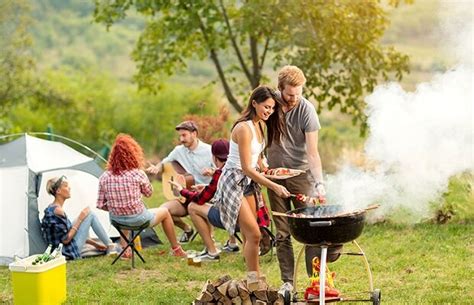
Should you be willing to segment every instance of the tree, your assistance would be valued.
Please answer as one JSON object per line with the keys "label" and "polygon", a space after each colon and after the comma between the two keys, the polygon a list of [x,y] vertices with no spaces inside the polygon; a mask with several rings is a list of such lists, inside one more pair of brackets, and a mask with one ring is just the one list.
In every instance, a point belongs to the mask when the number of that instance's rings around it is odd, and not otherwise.
{"label": "tree", "polygon": [[[318,111],[338,105],[341,112],[352,115],[354,124],[359,123],[363,132],[367,126],[362,97],[372,91],[378,80],[388,80],[393,74],[399,81],[408,70],[408,57],[389,47],[380,46],[380,40],[389,22],[379,0],[298,0],[254,0],[250,1],[214,0],[131,0],[125,1],[95,0],[95,20],[108,26],[126,17],[127,11],[133,7],[141,14],[147,17],[147,24],[138,41],[132,56],[138,64],[138,72],[135,79],[141,88],[156,89],[164,74],[170,75],[186,67],[186,59],[196,57],[202,59],[209,57],[214,65],[228,101],[237,112],[243,109],[237,97],[267,80],[264,73],[268,64],[267,56],[272,58],[272,68],[276,69],[285,64],[295,64],[303,69],[308,79],[306,96],[313,97],[317,102]],[[399,0],[390,0],[389,5],[397,5]]]}
{"label": "tree", "polygon": [[0,97],[0,115],[3,116],[11,105],[20,100],[26,96],[32,82],[32,73],[34,70],[34,62],[30,50],[32,43],[31,36],[28,32],[28,27],[31,22],[29,15],[29,6],[25,1],[21,0],[16,1],[12,0],[1,0],[0,3]]}

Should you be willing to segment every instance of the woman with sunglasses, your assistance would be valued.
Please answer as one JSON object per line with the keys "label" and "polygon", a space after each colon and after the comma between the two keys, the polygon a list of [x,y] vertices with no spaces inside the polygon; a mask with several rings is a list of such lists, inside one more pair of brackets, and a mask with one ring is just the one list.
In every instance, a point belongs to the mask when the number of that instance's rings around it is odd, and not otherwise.
{"label": "woman with sunglasses", "polygon": [[[77,218],[72,223],[68,218],[63,208],[65,201],[71,197],[70,192],[71,189],[65,176],[51,178],[47,182],[46,189],[48,193],[54,197],[54,201],[46,207],[41,225],[43,237],[47,243],[52,245],[55,249],[61,242],[63,245],[62,254],[69,260],[81,258],[81,250],[86,243],[90,244],[100,251],[106,252],[107,250],[110,252],[115,251],[115,245],[108,236],[95,214],[87,207],[82,210]],[[104,244],[96,242],[88,237],[90,227]]]}

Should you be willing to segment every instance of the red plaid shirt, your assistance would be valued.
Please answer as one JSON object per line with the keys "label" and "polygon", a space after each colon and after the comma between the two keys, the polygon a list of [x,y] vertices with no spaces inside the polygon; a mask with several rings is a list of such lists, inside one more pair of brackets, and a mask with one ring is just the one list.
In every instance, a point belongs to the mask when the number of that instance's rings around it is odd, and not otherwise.
{"label": "red plaid shirt", "polygon": [[210,201],[213,197],[216,191],[219,178],[222,172],[222,169],[216,169],[211,179],[210,183],[206,186],[204,188],[201,192],[193,191],[186,189],[182,189],[180,192],[181,195],[186,198],[188,202],[194,202],[200,205]]}
{"label": "red plaid shirt", "polygon": [[135,169],[133,170],[125,171],[118,175],[114,175],[109,171],[104,172],[99,179],[99,191],[98,195],[97,208],[107,211],[114,215],[133,215],[141,213],[145,208],[145,207],[142,201],[142,195],[148,197],[152,196],[153,188],[147,176],[142,170]]}
{"label": "red plaid shirt", "polygon": [[[219,178],[222,172],[222,169],[217,169],[214,173],[211,180],[210,184],[205,187],[200,193],[195,191],[191,191],[187,189],[182,189],[180,192],[181,195],[187,199],[187,202],[194,202],[200,205],[210,201],[213,197],[216,191]],[[258,201],[261,200],[262,204],[260,208],[258,208],[257,213],[257,222],[259,226],[263,226],[268,227],[270,224],[270,220],[267,207],[264,198],[260,192],[257,196],[259,196]]]}

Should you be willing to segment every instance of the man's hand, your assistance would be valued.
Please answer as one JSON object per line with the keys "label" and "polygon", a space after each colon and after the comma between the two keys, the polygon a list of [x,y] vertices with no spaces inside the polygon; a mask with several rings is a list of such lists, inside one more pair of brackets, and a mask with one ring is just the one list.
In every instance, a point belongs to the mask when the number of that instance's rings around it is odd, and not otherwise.
{"label": "man's hand", "polygon": [[323,183],[319,182],[318,181],[315,185],[316,190],[316,194],[320,203],[325,203],[326,201],[326,191]]}
{"label": "man's hand", "polygon": [[210,168],[204,168],[201,172],[202,175],[205,176],[212,176],[214,174],[215,170],[216,169]]}
{"label": "man's hand", "polygon": [[148,162],[148,168],[146,168],[146,172],[154,175],[159,174],[162,170],[161,162],[155,165],[151,164],[153,163]]}
{"label": "man's hand", "polygon": [[195,184],[197,185],[192,185],[191,188],[192,190],[200,192],[204,189],[206,185],[204,184]]}
{"label": "man's hand", "polygon": [[184,187],[180,184],[174,181],[168,181],[172,188],[176,189],[179,193],[183,188]]}

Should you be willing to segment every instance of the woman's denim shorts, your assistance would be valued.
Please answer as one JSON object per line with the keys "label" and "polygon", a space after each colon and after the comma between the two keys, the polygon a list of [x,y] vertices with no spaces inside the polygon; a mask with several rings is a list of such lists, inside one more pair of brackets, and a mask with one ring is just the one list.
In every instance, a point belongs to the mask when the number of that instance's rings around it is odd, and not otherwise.
{"label": "woman's denim shorts", "polygon": [[116,215],[110,214],[110,219],[115,221],[119,223],[131,226],[139,226],[146,222],[146,221],[150,221],[150,227],[153,223],[153,219],[155,218],[155,214],[146,209],[144,209],[144,211],[139,214],[129,215]]}

